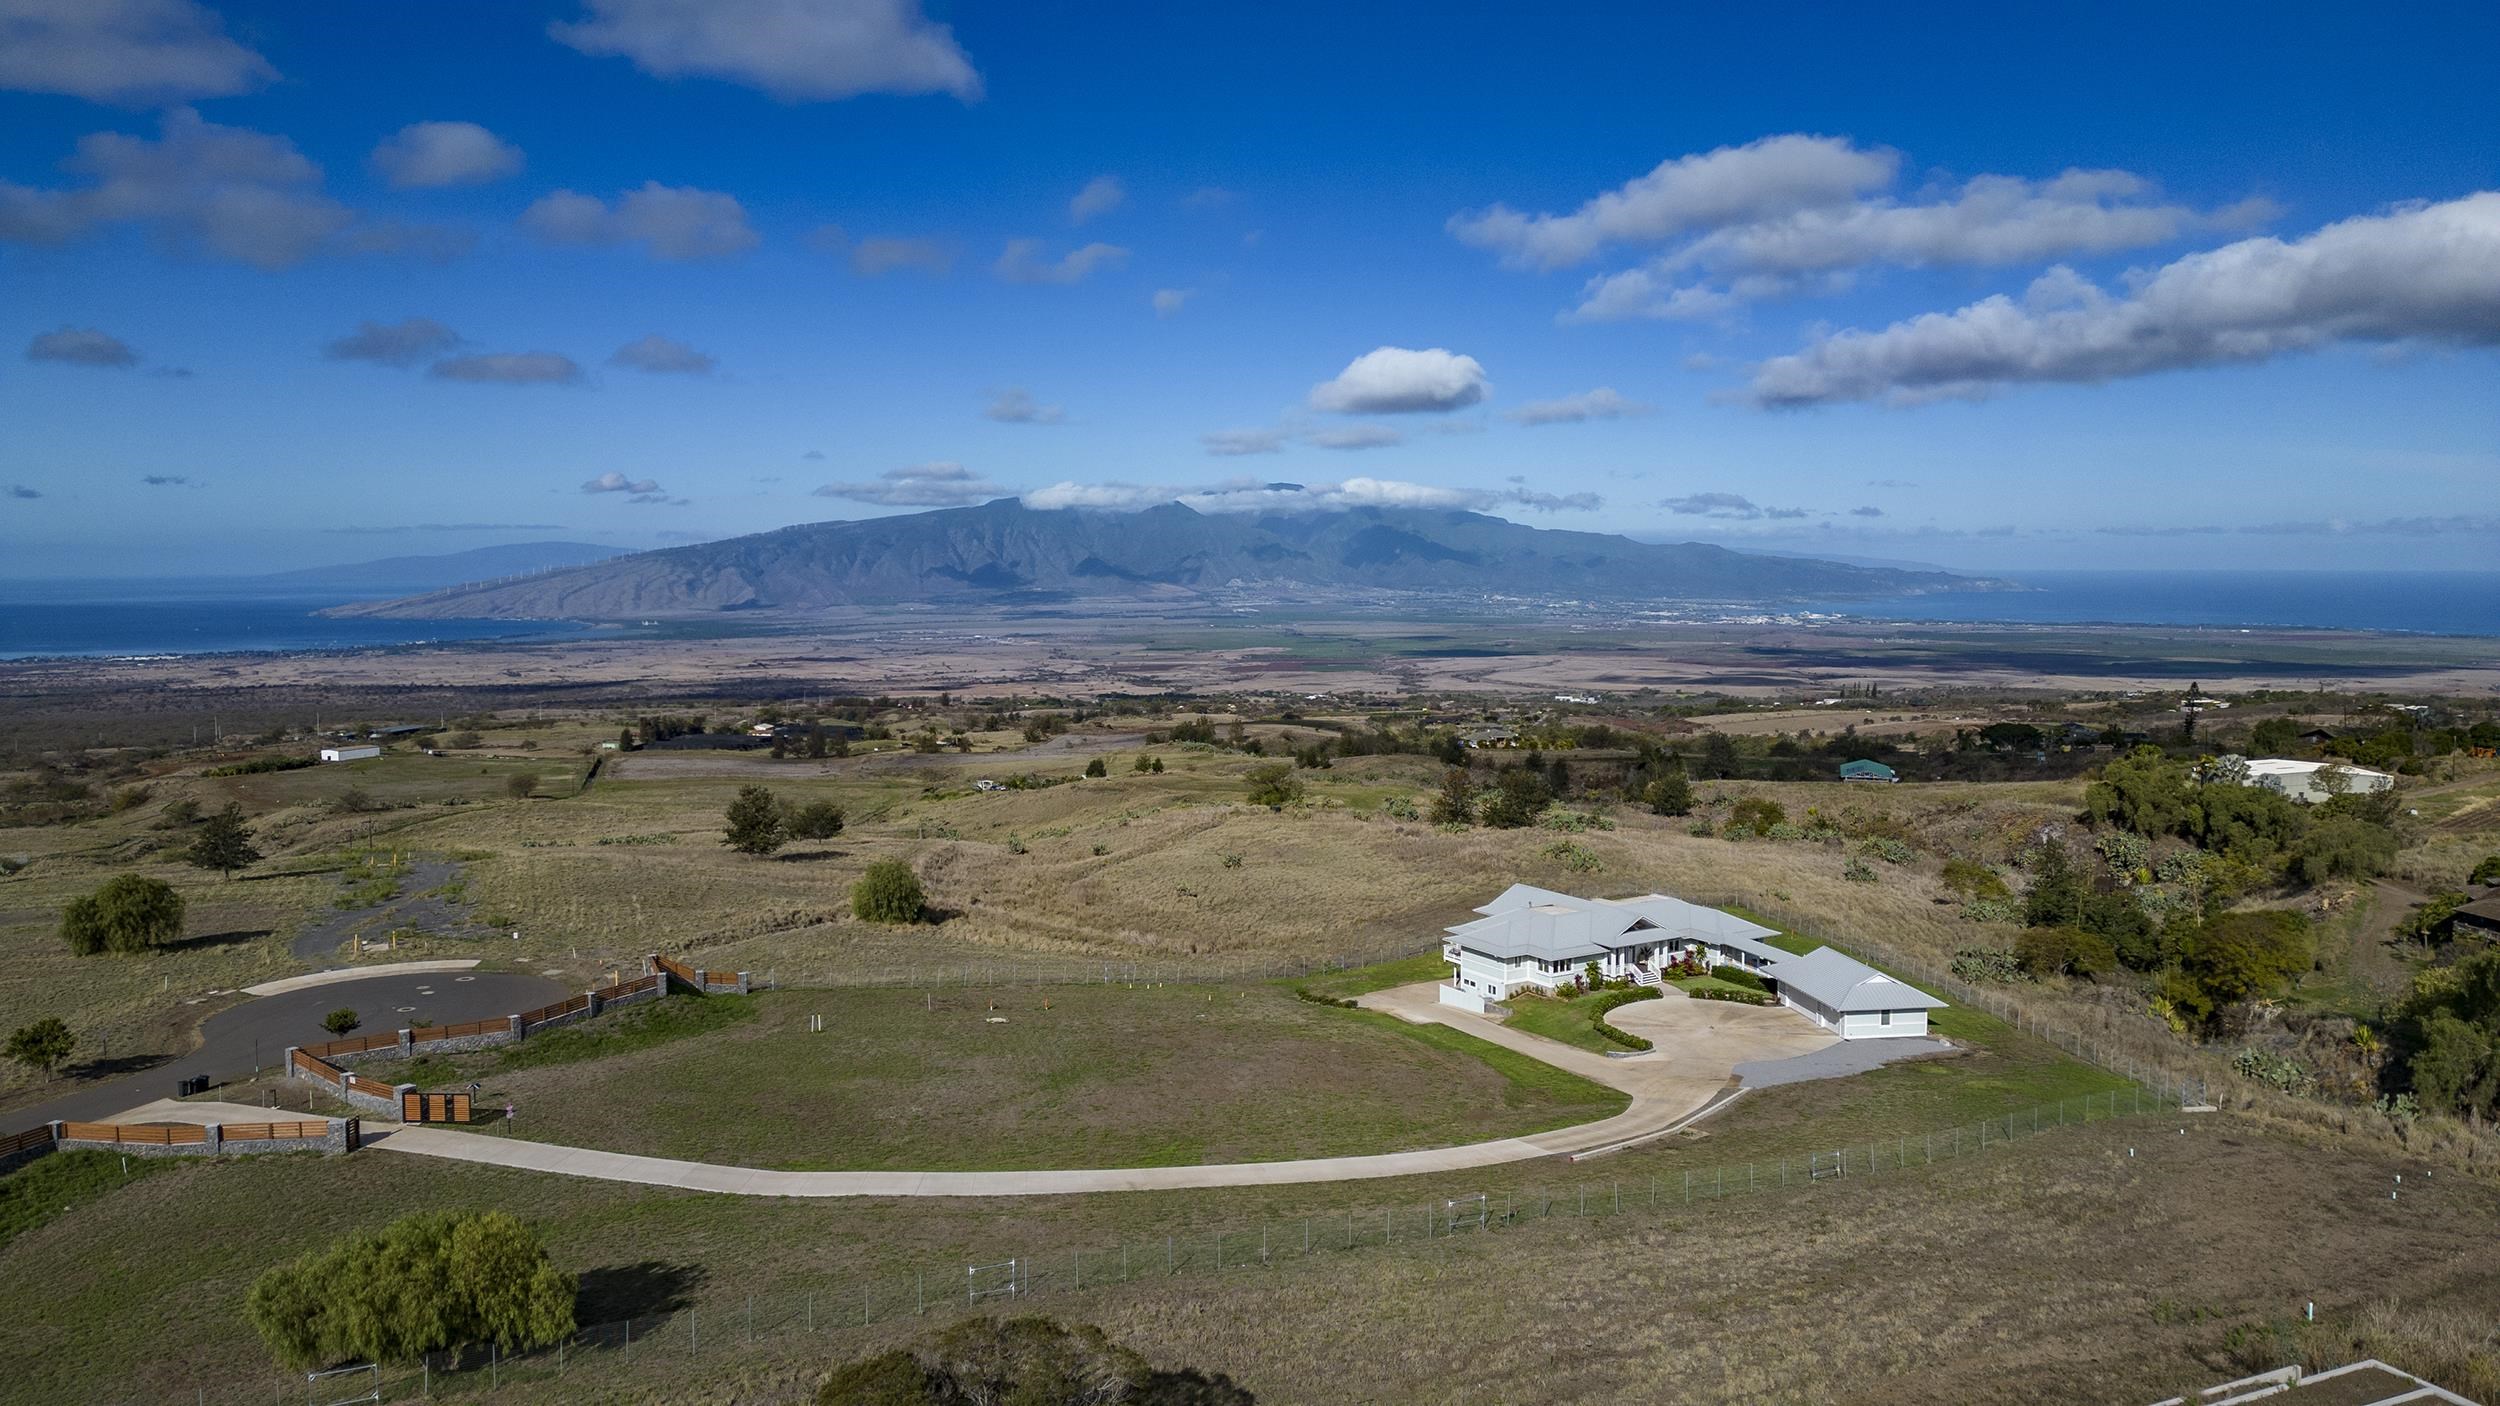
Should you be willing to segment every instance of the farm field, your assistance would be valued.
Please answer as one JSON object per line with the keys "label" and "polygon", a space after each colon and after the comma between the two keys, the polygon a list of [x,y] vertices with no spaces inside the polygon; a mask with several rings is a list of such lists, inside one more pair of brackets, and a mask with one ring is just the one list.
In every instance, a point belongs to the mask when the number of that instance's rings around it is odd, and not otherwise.
{"label": "farm field", "polygon": [[[1461,1034],[1309,1003],[1265,984],[778,992],[700,999],[703,1009],[740,1012],[686,1038],[642,1045],[631,1027],[693,997],[549,1035],[509,1052],[377,1067],[437,1089],[479,1080],[484,1106],[517,1105],[516,1135],[644,1155],[791,1170],[954,1170],[1142,1166],[1274,1160],[1398,1151],[1516,1136],[1613,1115],[1628,1102],[1622,1094]],[[572,1038],[585,1058],[549,1059]]]}

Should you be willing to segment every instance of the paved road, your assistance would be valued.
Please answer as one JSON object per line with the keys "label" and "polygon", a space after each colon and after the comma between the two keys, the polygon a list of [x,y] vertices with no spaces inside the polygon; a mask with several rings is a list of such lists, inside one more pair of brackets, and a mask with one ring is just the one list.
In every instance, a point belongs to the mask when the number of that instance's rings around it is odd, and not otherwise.
{"label": "paved road", "polygon": [[209,1017],[200,1028],[200,1043],[193,1051],[134,1074],[86,1084],[46,1102],[0,1114],[0,1131],[18,1131],[52,1119],[96,1121],[154,1099],[171,1097],[177,1078],[202,1073],[222,1079],[247,1075],[257,1067],[274,1066],[288,1045],[318,1043],[333,1038],[320,1025],[326,1013],[343,1007],[358,1010],[366,1032],[398,1029],[419,1020],[442,1025],[528,1011],[573,993],[563,984],[537,975],[475,972],[431,972],[380,976],[333,983],[256,999]]}
{"label": "paved road", "polygon": [[[573,1176],[750,1196],[843,1197],[1013,1196],[1331,1182],[1458,1171],[1599,1149],[1667,1131],[1727,1090],[1736,1061],[1788,1058],[1828,1047],[1837,1041],[1789,1011],[1687,999],[1678,993],[1620,1008],[1613,1021],[1658,1043],[1656,1052],[1615,1060],[1546,1040],[1437,1004],[1434,982],[1366,995],[1361,1003],[1417,1023],[1442,1023],[1630,1093],[1632,1105],[1616,1117],[1532,1136],[1395,1154],[1175,1167],[979,1172],[803,1172],[764,1170],[630,1155],[431,1127],[366,1127],[368,1148]],[[136,1122],[167,1118],[199,1122],[248,1116],[249,1108],[162,1102],[126,1114]]]}

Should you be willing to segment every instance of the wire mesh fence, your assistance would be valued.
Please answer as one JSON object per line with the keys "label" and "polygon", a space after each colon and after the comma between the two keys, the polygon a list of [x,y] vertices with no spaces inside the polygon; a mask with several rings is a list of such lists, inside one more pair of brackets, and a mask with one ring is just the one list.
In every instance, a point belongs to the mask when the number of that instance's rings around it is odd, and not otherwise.
{"label": "wire mesh fence", "polygon": [[[1436,1197],[1072,1248],[1023,1253],[1004,1245],[971,1261],[839,1276],[749,1293],[715,1293],[702,1303],[668,1312],[585,1326],[558,1345],[512,1355],[489,1346],[376,1369],[354,1400],[401,1401],[437,1397],[489,1399],[508,1389],[545,1386],[586,1370],[605,1380],[647,1372],[666,1379],[696,1360],[787,1354],[820,1334],[899,1320],[998,1311],[1074,1312],[1050,1305],[1116,1287],[1168,1285],[1177,1293],[1214,1277],[1315,1264],[1352,1253],[1390,1251],[1483,1237],[1553,1220],[1658,1217],[1729,1199],[1887,1178],[1970,1161],[1996,1147],[2075,1126],[2155,1116],[2181,1108],[2180,1090],[2137,1087],[2042,1104],[1957,1126],[1749,1161],[1667,1172],[1593,1176],[1498,1189],[1469,1187]],[[327,1402],[307,1378],[271,1377],[258,1386],[224,1374],[172,1395],[127,1400],[217,1406]]]}
{"label": "wire mesh fence", "polygon": [[904,964],[888,967],[803,969],[786,966],[757,973],[767,987],[801,989],[1080,985],[1089,984],[1226,982],[1310,977],[1436,952],[1438,941],[1419,942],[1411,937],[1316,957],[1182,955],[1105,958],[1041,955],[1017,958]]}

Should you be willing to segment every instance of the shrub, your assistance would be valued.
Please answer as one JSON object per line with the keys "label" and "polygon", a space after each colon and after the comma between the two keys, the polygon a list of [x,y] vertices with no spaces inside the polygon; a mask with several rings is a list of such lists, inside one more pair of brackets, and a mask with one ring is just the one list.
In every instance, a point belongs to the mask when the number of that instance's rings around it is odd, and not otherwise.
{"label": "shrub", "polygon": [[74,955],[86,956],[102,952],[136,953],[164,946],[179,938],[185,911],[185,899],[163,880],[126,873],[110,879],[91,894],[73,900],[63,909],[60,933]]}
{"label": "shrub", "polygon": [[1769,988],[1767,982],[1753,971],[1733,965],[1721,964],[1710,966],[1708,975],[1721,982],[1759,992],[1767,992]]}
{"label": "shrub", "polygon": [[1862,860],[1852,857],[1844,866],[1843,875],[1844,879],[1854,882],[1873,883],[1877,881],[1877,876],[1874,870]]}
{"label": "shrub", "polygon": [[2279,1054],[2253,1049],[2246,1049],[2233,1056],[2232,1068],[2241,1075],[2288,1094],[2305,1095],[2316,1091],[2316,1078],[2309,1070],[2297,1062]]}
{"label": "shrub", "polygon": [[332,1035],[343,1036],[360,1027],[361,1020],[358,1012],[352,1008],[339,1008],[330,1012],[323,1018],[322,1027]]}
{"label": "shrub", "polygon": [[958,1403],[1017,1403],[1032,1406],[1146,1406],[1150,1403],[1189,1403],[1193,1406],[1251,1406],[1254,1397],[1220,1373],[1208,1375],[1192,1369],[1154,1370],[1140,1355],[1109,1340],[1099,1328],[1067,1325],[1042,1317],[1009,1318],[973,1317],[922,1339],[918,1344],[842,1364],[825,1380],[814,1400],[826,1406],[954,1406]]}
{"label": "shrub", "polygon": [[1245,776],[1249,788],[1247,798],[1253,804],[1279,809],[1302,800],[1304,793],[1304,784],[1293,776],[1294,767],[1289,762],[1265,763],[1251,769]]}
{"label": "shrub", "polygon": [[403,1362],[429,1352],[491,1342],[509,1353],[562,1341],[574,1331],[577,1280],[551,1263],[536,1233],[506,1212],[428,1212],[401,1218],[377,1233],[360,1234],[265,1273],[250,1288],[246,1314],[272,1352],[285,1366],[304,1371],[344,1361]]}
{"label": "shrub", "polygon": [[822,840],[835,838],[843,831],[846,815],[844,808],[839,803],[831,801],[815,801],[785,811],[783,825],[788,837],[795,839]]}
{"label": "shrub", "polygon": [[1556,861],[1575,872],[1592,872],[1602,868],[1600,858],[1584,845],[1568,840],[1557,840],[1544,847],[1540,852],[1545,858]]}
{"label": "shrub", "polygon": [[1393,796],[1384,801],[1380,806],[1381,813],[1395,820],[1408,821],[1415,821],[1420,818],[1421,812],[1412,799],[1402,796]]}
{"label": "shrub", "polygon": [[1225,869],[1238,869],[1242,867],[1244,860],[1242,855],[1237,852],[1226,851],[1219,853],[1219,862]]}
{"label": "shrub", "polygon": [[2118,954],[2110,942],[2099,935],[2073,926],[2027,928],[2017,940],[2016,954],[2025,970],[2034,976],[2069,974],[2091,979],[2118,966]]}
{"label": "shrub", "polygon": [[1768,1007],[1777,1004],[1775,997],[1766,992],[1731,990],[1720,987],[1705,987],[1696,989],[1688,993],[1692,998]]}
{"label": "shrub", "polygon": [[1959,912],[1967,920],[1980,923],[2017,923],[2023,920],[2024,912],[2021,904],[2009,897],[1973,899],[1963,904]]}
{"label": "shrub", "polygon": [[1956,951],[1950,967],[1951,973],[1957,979],[1972,983],[1987,982],[2010,982],[2030,980],[2030,974],[2015,951],[2001,948],[1963,948]]}
{"label": "shrub", "polygon": [[1862,841],[1862,851],[1877,858],[1896,865],[1909,864],[1914,858],[1914,850],[1902,840],[1888,836],[1874,836]]}
{"label": "shrub", "polygon": [[1612,991],[1600,997],[1593,1005],[1591,1016],[1593,1026],[1601,1037],[1631,1050],[1646,1051],[1654,1048],[1654,1043],[1646,1038],[1619,1029],[1606,1020],[1605,1016],[1622,1005],[1661,997],[1664,993],[1656,988],[1633,987],[1629,989]]}
{"label": "shrub", "polygon": [[537,779],[532,773],[516,773],[507,780],[505,789],[508,795],[515,799],[529,799],[536,795]]}
{"label": "shrub", "polygon": [[11,1060],[49,1075],[74,1049],[75,1037],[67,1024],[58,1017],[47,1016],[18,1028],[9,1035],[5,1051]]}
{"label": "shrub", "polygon": [[1107,764],[1102,758],[1096,757],[1088,762],[1084,774],[1089,778],[1106,778],[1108,774]]}
{"label": "shrub", "polygon": [[854,916],[864,921],[894,924],[910,924],[920,921],[926,907],[926,895],[916,874],[907,863],[895,858],[872,863],[853,888],[852,901]]}
{"label": "shrub", "polygon": [[1773,826],[1784,823],[1787,817],[1784,808],[1775,801],[1759,797],[1745,797],[1739,799],[1731,806],[1726,828],[1732,838],[1744,835],[1767,836]]}
{"label": "shrub", "polygon": [[1359,1002],[1352,998],[1341,998],[1314,991],[1306,987],[1295,987],[1295,995],[1302,1001],[1334,1008],[1359,1008]]}
{"label": "shrub", "polygon": [[1460,766],[1446,769],[1440,787],[1430,804],[1430,814],[1434,824],[1464,826],[1473,824],[1476,817],[1476,804],[1477,789],[1468,771]]}
{"label": "shrub", "polygon": [[2003,881],[1987,864],[1965,858],[1954,858],[1946,861],[1940,878],[1946,889],[1974,902],[2008,898],[2011,892]]}

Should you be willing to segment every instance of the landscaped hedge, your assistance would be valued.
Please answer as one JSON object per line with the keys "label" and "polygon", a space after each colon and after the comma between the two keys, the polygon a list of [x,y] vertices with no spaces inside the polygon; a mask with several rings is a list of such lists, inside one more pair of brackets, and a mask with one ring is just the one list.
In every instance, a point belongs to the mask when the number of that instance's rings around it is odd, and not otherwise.
{"label": "landscaped hedge", "polygon": [[1295,994],[1301,1001],[1333,1007],[1350,1009],[1359,1007],[1359,1002],[1351,998],[1340,998],[1314,991],[1306,987],[1295,987]]}
{"label": "landscaped hedge", "polygon": [[1605,1039],[1635,1051],[1646,1051],[1655,1047],[1652,1041],[1619,1029],[1606,1020],[1605,1016],[1620,1005],[1659,997],[1664,993],[1658,988],[1635,987],[1606,993],[1598,998],[1592,1011],[1592,1026]]}
{"label": "landscaped hedge", "polygon": [[1703,987],[1691,990],[1687,994],[1697,999],[1724,1001],[1757,1006],[1769,1006],[1777,1004],[1775,997],[1765,992],[1726,989],[1715,987]]}
{"label": "landscaped hedge", "polygon": [[1768,992],[1767,983],[1753,971],[1732,965],[1721,964],[1710,967],[1709,975],[1723,982],[1760,992]]}

